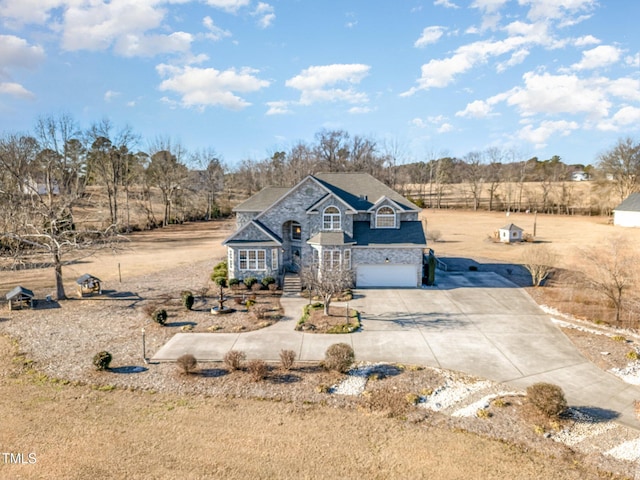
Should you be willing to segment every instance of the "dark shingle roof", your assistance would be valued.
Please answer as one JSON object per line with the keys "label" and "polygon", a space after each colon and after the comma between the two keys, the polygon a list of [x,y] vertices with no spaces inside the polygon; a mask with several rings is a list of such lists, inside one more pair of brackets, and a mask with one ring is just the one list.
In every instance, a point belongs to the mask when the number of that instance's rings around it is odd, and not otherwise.
{"label": "dark shingle roof", "polygon": [[625,200],[614,209],[614,211],[636,211],[640,212],[640,193],[633,193],[628,196]]}
{"label": "dark shingle roof", "polygon": [[318,180],[329,190],[357,210],[364,211],[372,207],[380,197],[385,196],[389,198],[406,210],[414,210],[418,208],[402,196],[372,176],[366,173],[348,172],[343,172],[339,173],[320,173],[312,176]]}
{"label": "dark shingle roof", "polygon": [[287,193],[291,189],[288,187],[266,187],[245,201],[238,205],[232,210],[235,212],[261,212],[270,206]]}
{"label": "dark shingle roof", "polygon": [[370,222],[362,221],[353,222],[354,228],[354,238],[358,246],[375,245],[415,246],[426,246],[426,240],[421,221],[406,221],[401,223],[401,228],[397,229],[371,229]]}

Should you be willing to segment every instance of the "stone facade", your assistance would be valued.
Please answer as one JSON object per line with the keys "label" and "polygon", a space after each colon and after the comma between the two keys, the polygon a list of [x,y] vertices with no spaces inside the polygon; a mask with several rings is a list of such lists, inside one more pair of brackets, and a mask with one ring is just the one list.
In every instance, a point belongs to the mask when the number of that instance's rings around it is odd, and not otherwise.
{"label": "stone facade", "polygon": [[[229,250],[229,277],[243,279],[249,277],[263,278],[267,276],[281,277],[286,270],[296,270],[304,264],[312,264],[315,250],[317,259],[322,262],[324,250],[340,251],[343,259],[345,250],[349,250],[350,266],[355,270],[359,264],[381,264],[385,263],[422,265],[422,252],[425,245],[424,239],[412,245],[399,245],[357,246],[357,238],[353,239],[354,245],[342,243],[354,237],[354,221],[368,221],[371,229],[376,229],[375,214],[380,207],[390,206],[396,214],[394,227],[384,229],[398,231],[404,222],[418,222],[418,211],[412,207],[403,206],[382,196],[374,205],[370,202],[365,210],[354,207],[356,197],[362,205],[362,198],[352,195],[341,199],[340,192],[330,191],[313,177],[309,176],[272,204],[259,212],[237,211],[237,231],[224,242]],[[340,223],[332,228],[325,228],[324,215],[326,209],[331,206],[338,208]],[[342,233],[346,235],[329,235],[328,240],[336,244],[326,244],[326,237],[310,246],[309,240],[322,231]],[[256,265],[256,256],[260,256],[260,268],[250,268]],[[241,270],[241,256],[245,259]],[[378,182],[370,176],[372,182]],[[263,253],[246,253],[250,251]],[[252,259],[247,262],[248,255]],[[416,285],[421,281],[417,278]],[[404,230],[395,235],[401,235]]]}

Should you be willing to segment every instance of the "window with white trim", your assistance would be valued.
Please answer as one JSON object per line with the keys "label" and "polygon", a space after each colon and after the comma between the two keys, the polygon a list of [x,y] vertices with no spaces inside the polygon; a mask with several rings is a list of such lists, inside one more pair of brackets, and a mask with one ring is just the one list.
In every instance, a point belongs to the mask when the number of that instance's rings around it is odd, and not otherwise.
{"label": "window with white trim", "polygon": [[338,208],[334,206],[328,206],[323,213],[323,230],[340,230],[341,226],[341,219],[340,212]]}
{"label": "window with white trim", "polygon": [[391,207],[387,206],[382,206],[376,211],[375,224],[376,228],[396,228],[396,213]]}
{"label": "window with white trim", "polygon": [[343,252],[343,268],[347,270],[351,270],[351,250],[346,248]]}
{"label": "window with white trim", "polygon": [[271,266],[273,270],[277,270],[279,267],[279,255],[278,250],[279,249],[275,248],[270,252],[272,253]]}
{"label": "window with white trim", "polygon": [[266,253],[264,249],[257,249],[253,250],[247,249],[240,249],[239,252],[239,270],[266,270]]}
{"label": "window with white trim", "polygon": [[300,223],[296,222],[292,222],[291,225],[291,239],[294,240],[301,240],[302,236],[301,231],[301,227]]}
{"label": "window with white trim", "polygon": [[338,250],[328,250],[324,249],[323,252],[323,269],[329,270],[340,269],[341,267],[341,252]]}

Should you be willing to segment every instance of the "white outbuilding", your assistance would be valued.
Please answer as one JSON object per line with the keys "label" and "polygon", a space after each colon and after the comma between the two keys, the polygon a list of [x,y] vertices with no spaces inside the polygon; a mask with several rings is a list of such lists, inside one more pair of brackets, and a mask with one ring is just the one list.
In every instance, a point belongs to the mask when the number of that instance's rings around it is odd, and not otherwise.
{"label": "white outbuilding", "polygon": [[521,242],[524,230],[512,223],[505,226],[499,229],[499,240],[504,243]]}
{"label": "white outbuilding", "polygon": [[614,218],[613,222],[615,226],[630,227],[640,227],[640,193],[633,193],[627,197],[624,201],[613,210],[614,214]]}

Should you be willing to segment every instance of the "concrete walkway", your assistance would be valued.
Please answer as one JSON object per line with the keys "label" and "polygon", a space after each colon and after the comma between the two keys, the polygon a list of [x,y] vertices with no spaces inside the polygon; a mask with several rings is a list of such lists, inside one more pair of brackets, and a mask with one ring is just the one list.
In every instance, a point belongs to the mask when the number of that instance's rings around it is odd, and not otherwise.
{"label": "concrete walkway", "polygon": [[562,332],[525,292],[501,276],[490,272],[451,272],[439,274],[438,287],[422,289],[374,289],[358,290],[350,306],[361,312],[362,330],[350,335],[313,334],[294,331],[294,327],[301,314],[305,300],[297,296],[281,298],[286,317],[272,326],[258,331],[242,333],[178,333],[150,359],[155,362],[173,361],[184,353],[191,353],[200,361],[221,361],[226,352],[232,349],[244,351],[249,359],[255,358],[277,362],[282,349],[295,350],[299,361],[318,361],[323,359],[327,346],[342,341],[352,345],[359,361],[408,363],[437,367],[459,371],[507,384],[520,389],[541,381],[557,384],[562,387],[571,405],[592,408],[596,414],[636,428],[640,428],[633,411],[633,402],[640,399],[640,387],[630,385],[599,369],[580,354]]}

